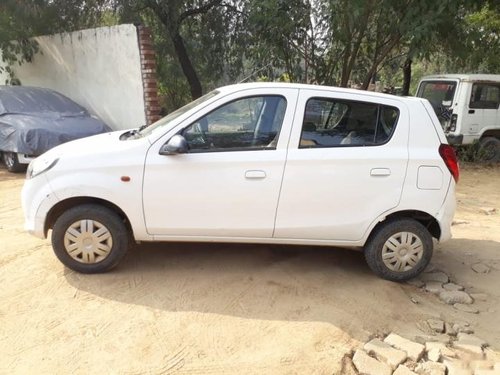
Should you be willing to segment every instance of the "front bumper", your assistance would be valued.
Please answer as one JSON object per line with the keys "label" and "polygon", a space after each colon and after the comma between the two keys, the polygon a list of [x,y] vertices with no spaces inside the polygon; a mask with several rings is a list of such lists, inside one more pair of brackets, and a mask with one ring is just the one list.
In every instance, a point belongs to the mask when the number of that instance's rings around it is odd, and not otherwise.
{"label": "front bumper", "polygon": [[21,197],[22,201],[22,205],[25,221],[24,229],[30,233],[30,234],[43,239],[46,239],[45,224],[46,218],[51,208],[59,201],[50,187],[45,175],[41,175],[31,179],[27,179],[24,184]]}

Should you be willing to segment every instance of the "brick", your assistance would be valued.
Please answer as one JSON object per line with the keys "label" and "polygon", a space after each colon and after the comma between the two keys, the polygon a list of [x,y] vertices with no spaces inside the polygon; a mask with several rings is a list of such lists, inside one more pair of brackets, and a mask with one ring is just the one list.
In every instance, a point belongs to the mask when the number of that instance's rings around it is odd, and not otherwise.
{"label": "brick", "polygon": [[412,371],[407,367],[403,365],[399,365],[395,372],[394,371],[393,375],[417,375],[416,373]]}
{"label": "brick", "polygon": [[439,342],[426,342],[425,345],[425,349],[428,354],[428,358],[431,351],[438,352],[440,356],[444,356],[449,358],[453,358],[456,357],[456,353],[450,348],[446,346],[446,344]]}
{"label": "brick", "polygon": [[487,345],[485,341],[475,336],[469,334],[463,333],[459,333],[457,337],[458,337],[458,341],[454,342],[454,347],[476,354],[481,355],[483,354],[483,347]]}
{"label": "brick", "polygon": [[353,362],[357,370],[360,374],[373,375],[392,375],[392,370],[390,366],[375,359],[371,357],[362,349],[358,349],[355,353],[353,358]]}
{"label": "brick", "polygon": [[445,359],[443,362],[446,367],[448,375],[473,375],[472,370],[470,370],[467,366],[465,362],[457,360],[453,360]]}
{"label": "brick", "polygon": [[446,367],[444,364],[435,362],[423,362],[425,363],[421,363],[416,367],[415,372],[420,375],[445,375],[446,373]]}
{"label": "brick", "polygon": [[425,349],[424,345],[417,343],[402,337],[396,334],[392,333],[387,336],[383,341],[392,346],[405,352],[409,358],[416,362],[419,361],[423,354]]}
{"label": "brick", "polygon": [[373,354],[378,359],[388,364],[393,369],[397,368],[398,365],[402,363],[406,360],[407,356],[406,352],[394,348],[390,345],[384,342],[379,339],[373,339],[364,345],[364,350],[370,354]]}

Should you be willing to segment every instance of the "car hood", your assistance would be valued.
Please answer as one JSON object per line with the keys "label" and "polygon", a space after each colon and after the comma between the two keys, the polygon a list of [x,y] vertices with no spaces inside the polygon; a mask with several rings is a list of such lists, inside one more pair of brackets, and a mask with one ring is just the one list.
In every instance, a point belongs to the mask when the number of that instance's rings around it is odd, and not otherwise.
{"label": "car hood", "polygon": [[10,113],[0,116],[0,150],[22,153],[30,155],[39,155],[58,145],[77,139],[110,131],[110,128],[100,120],[86,115],[57,113],[15,114]]}
{"label": "car hood", "polygon": [[79,160],[84,160],[89,166],[92,160],[98,160],[102,166],[104,160],[116,159],[116,155],[131,153],[135,148],[140,147],[148,148],[150,144],[146,137],[132,140],[120,140],[120,136],[125,132],[121,130],[75,140],[58,146],[45,153],[38,158],[42,159],[51,160],[60,158],[65,159],[71,163],[79,163]]}

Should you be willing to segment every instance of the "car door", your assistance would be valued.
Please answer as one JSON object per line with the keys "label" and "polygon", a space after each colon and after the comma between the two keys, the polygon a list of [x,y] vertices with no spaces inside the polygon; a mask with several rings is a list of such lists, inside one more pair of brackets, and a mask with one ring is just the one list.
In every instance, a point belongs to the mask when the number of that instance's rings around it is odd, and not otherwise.
{"label": "car door", "polygon": [[[146,157],[143,193],[144,212],[147,231],[158,239],[162,237],[249,237],[268,238],[272,236],[279,192],[281,184],[286,156],[286,147],[289,137],[298,93],[297,89],[248,89],[225,96],[171,131],[151,147]],[[183,134],[190,148],[187,153],[175,155],[159,155],[159,149],[175,134]]]}
{"label": "car door", "polygon": [[477,82],[472,84],[469,106],[468,112],[469,116],[474,116],[475,122],[473,126],[472,125],[467,129],[472,134],[482,133],[482,129],[492,129],[500,127],[498,115],[500,102],[500,83],[490,82]]}
{"label": "car door", "polygon": [[408,159],[408,110],[396,99],[365,94],[342,93],[326,91],[301,90],[292,133],[278,209],[274,237],[279,238],[345,241],[359,241],[372,222],[381,214],[397,206],[400,200]]}

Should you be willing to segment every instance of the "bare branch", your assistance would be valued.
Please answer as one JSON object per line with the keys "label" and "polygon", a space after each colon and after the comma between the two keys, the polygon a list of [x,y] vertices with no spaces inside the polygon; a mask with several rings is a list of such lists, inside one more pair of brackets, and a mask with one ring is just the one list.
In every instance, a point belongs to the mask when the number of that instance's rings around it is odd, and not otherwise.
{"label": "bare branch", "polygon": [[183,12],[179,17],[179,24],[183,22],[186,18],[199,14],[203,14],[207,12],[214,7],[221,5],[222,1],[223,0],[211,0],[197,8],[195,8],[189,9]]}

